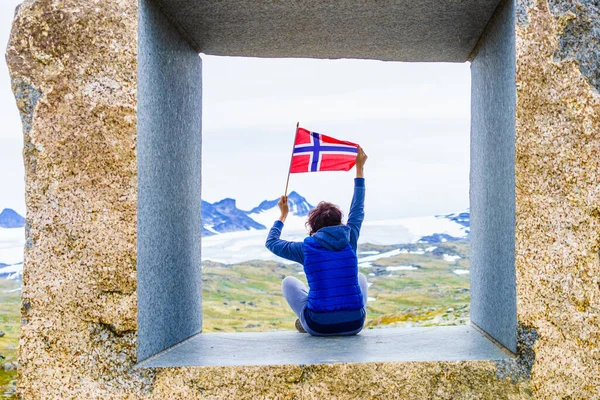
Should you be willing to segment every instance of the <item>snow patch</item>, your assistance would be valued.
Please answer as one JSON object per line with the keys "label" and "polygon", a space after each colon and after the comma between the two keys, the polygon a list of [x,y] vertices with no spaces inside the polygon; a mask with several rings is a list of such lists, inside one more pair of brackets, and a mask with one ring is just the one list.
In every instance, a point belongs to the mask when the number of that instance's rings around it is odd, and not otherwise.
{"label": "snow patch", "polygon": [[[266,238],[269,231],[261,230],[255,231],[243,231],[226,233],[202,238],[202,259],[229,264],[237,263],[255,259],[260,260],[274,261],[289,264],[294,262],[277,256],[270,252],[265,246]],[[290,229],[284,229],[281,238],[286,240],[297,241],[302,241],[306,236],[306,232]]]}
{"label": "snow patch", "polygon": [[469,270],[461,269],[456,269],[452,271],[454,273],[458,275],[464,275],[469,274]]}
{"label": "snow patch", "polygon": [[443,254],[443,257],[444,261],[451,262],[455,262],[462,258],[461,257],[457,255],[453,255]]}
{"label": "snow patch", "polygon": [[386,267],[386,271],[390,271],[409,270],[416,270],[420,268],[410,265],[401,265],[399,266],[390,266]]}
{"label": "snow patch", "polygon": [[219,232],[214,229],[214,225],[204,225],[204,228],[209,231],[216,234],[220,234],[220,232]]}
{"label": "snow patch", "polygon": [[18,280],[21,279],[23,272],[23,262],[18,263],[1,268],[0,269],[0,276],[4,279],[14,280]]}
{"label": "snow patch", "polygon": [[393,250],[375,255],[369,256],[362,258],[358,259],[359,263],[370,262],[375,261],[382,258],[387,258],[395,256],[401,254],[402,250],[398,249],[394,249],[396,250]]}
{"label": "snow patch", "polygon": [[23,270],[23,263],[22,262],[1,268],[0,269],[0,274],[12,273],[17,272],[22,272]]}
{"label": "snow patch", "polygon": [[361,236],[360,243],[367,242],[380,245],[384,245],[404,243],[415,243],[422,237],[431,235],[435,233],[440,234],[445,234],[455,237],[467,238],[468,228],[443,216],[430,216],[428,217],[404,218],[379,221],[367,221],[363,223],[361,230]]}

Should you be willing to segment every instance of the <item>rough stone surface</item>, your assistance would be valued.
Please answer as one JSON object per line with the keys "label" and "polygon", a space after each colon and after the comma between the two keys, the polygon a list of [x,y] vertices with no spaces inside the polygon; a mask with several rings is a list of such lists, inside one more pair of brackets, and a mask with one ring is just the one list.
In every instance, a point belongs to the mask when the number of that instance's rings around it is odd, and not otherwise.
{"label": "rough stone surface", "polygon": [[[596,31],[600,30],[600,19],[591,20],[585,15],[554,15],[545,0],[538,0],[527,10],[528,24],[517,27],[517,105],[516,128],[516,239],[517,306],[519,323],[536,330],[538,337],[534,344],[535,360],[531,373],[533,390],[539,398],[600,398],[600,264],[598,254],[600,243],[600,110],[600,97],[581,70],[581,63],[572,59],[556,60],[555,55],[559,51],[566,34],[574,48],[580,48],[582,59],[597,59],[600,49],[585,46],[587,36],[567,28],[584,23],[590,23]],[[577,1],[562,1],[562,8],[578,7]]]}
{"label": "rough stone surface", "polygon": [[69,1],[25,1],[18,10],[7,51],[7,60],[18,105],[24,124],[24,156],[26,176],[27,236],[21,310],[22,317],[18,381],[23,398],[87,398],[125,391],[147,393],[150,388],[149,372],[143,371],[121,378],[136,359],[136,203],[136,100],[137,8],[134,1],[108,2]]}
{"label": "rough stone surface", "polygon": [[231,0],[209,1],[185,0],[157,0],[157,4],[176,22],[179,29],[198,52],[213,55],[226,55],[262,57],[356,58],[403,61],[464,62],[484,29],[500,0],[468,0],[452,1],[420,0],[338,1],[328,0]]}
{"label": "rough stone surface", "polygon": [[[136,312],[136,50],[137,6],[134,0],[26,0],[17,14],[7,54],[12,80],[24,121],[26,177],[27,241],[24,271],[18,393],[24,399],[71,399],[316,398],[490,399],[551,398],[600,398],[600,260],[600,186],[600,98],[576,59],[554,58],[567,31],[570,44],[587,40],[566,27],[584,22],[586,15],[552,13],[546,0],[516,3],[527,19],[516,27],[517,53],[516,174],[516,261],[519,358],[509,365],[498,365],[490,361],[341,364],[312,366],[175,368],[131,370],[136,358],[137,329]],[[581,59],[594,59],[599,49],[580,45]],[[598,31],[600,20],[588,21]]]}

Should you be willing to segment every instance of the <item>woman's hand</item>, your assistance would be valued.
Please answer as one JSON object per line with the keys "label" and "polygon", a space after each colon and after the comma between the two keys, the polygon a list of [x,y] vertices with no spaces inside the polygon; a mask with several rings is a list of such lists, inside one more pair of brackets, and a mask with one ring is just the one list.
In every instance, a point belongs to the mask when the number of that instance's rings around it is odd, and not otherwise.
{"label": "woman's hand", "polygon": [[279,208],[281,212],[281,215],[279,219],[281,222],[285,222],[285,218],[286,219],[289,212],[288,197],[286,196],[281,196],[281,197],[278,203]]}
{"label": "woman's hand", "polygon": [[364,166],[368,158],[368,157],[362,148],[359,145],[358,149],[358,153],[356,159],[356,177],[359,178],[363,178],[364,176]]}

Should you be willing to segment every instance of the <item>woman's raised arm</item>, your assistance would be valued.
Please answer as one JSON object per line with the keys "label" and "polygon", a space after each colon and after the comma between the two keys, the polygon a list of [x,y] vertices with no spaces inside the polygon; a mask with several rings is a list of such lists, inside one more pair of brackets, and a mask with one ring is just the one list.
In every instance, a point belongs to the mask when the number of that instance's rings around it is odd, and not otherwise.
{"label": "woman's raised arm", "polygon": [[365,189],[364,166],[368,157],[362,148],[359,146],[356,161],[356,176],[354,186],[354,192],[348,217],[347,226],[351,229],[350,234],[350,245],[356,252],[357,248],[357,243],[362,223],[364,219],[364,207]]}
{"label": "woman's raised arm", "polygon": [[268,250],[269,250],[274,254],[283,258],[303,264],[304,263],[303,242],[298,242],[288,241],[280,239],[281,232],[282,230],[289,211],[287,200],[287,196],[282,196],[278,204],[281,212],[280,218],[276,221],[275,221],[273,226],[270,230],[265,244]]}

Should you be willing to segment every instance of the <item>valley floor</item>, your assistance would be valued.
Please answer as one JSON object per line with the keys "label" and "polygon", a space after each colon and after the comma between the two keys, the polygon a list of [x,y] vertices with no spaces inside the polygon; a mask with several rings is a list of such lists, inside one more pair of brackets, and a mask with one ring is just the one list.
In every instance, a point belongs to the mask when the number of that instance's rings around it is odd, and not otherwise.
{"label": "valley floor", "polygon": [[20,328],[20,313],[21,293],[18,289],[22,286],[20,281],[4,279],[0,279],[0,397],[7,398],[12,398],[16,388],[18,347]]}
{"label": "valley floor", "polygon": [[[468,321],[470,296],[469,287],[469,276],[468,241],[442,243],[438,245],[418,244],[379,246],[375,245],[361,245],[359,249],[359,270],[367,276],[370,285],[366,327],[454,325],[464,324]],[[294,276],[307,283],[301,265],[256,260],[234,264],[224,264],[208,261],[203,261],[203,332],[251,332],[285,330],[293,330],[295,317],[281,294],[281,280],[287,276]]]}

